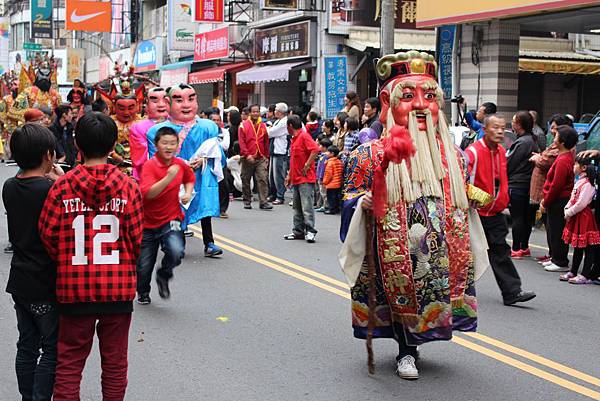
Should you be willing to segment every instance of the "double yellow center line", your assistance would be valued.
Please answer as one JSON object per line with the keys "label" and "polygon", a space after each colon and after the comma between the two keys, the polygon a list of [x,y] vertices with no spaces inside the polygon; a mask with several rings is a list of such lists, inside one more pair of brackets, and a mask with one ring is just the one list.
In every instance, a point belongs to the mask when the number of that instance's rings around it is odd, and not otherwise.
{"label": "double yellow center line", "polygon": [[[452,342],[547,381],[595,400],[600,400],[600,392],[569,380],[543,369],[524,362],[507,355],[512,354],[541,366],[558,372],[565,376],[569,376],[598,388],[600,388],[600,379],[538,355],[505,343],[485,335],[477,333],[463,333],[454,336]],[[286,260],[253,248],[219,235],[214,235],[220,247],[227,251],[272,269],[349,300],[351,299],[348,284],[336,279]],[[201,237],[201,229],[195,226],[188,227]],[[506,353],[497,352],[494,348]],[[464,337],[475,340],[471,341]]]}

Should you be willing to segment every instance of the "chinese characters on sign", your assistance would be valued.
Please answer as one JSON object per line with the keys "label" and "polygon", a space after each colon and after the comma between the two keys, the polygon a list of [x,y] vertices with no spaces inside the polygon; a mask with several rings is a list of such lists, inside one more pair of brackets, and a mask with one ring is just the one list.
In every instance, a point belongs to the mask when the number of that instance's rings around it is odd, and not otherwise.
{"label": "chinese characters on sign", "polygon": [[224,0],[194,0],[194,7],[193,20],[196,22],[211,22],[215,23],[224,21]]}
{"label": "chinese characters on sign", "polygon": [[411,24],[415,24],[417,15],[417,5],[416,1],[403,1],[401,7],[401,23],[404,24],[408,23]]}
{"label": "chinese characters on sign", "polygon": [[448,26],[443,26],[438,29],[438,41],[437,39],[438,46],[437,50],[439,83],[444,92],[444,98],[447,100],[452,97],[452,65],[453,51],[455,32],[455,25],[446,25]]}
{"label": "chinese characters on sign", "polygon": [[53,20],[52,16],[53,4],[52,0],[30,0],[31,20],[31,37],[34,38],[48,39],[53,37]]}
{"label": "chinese characters on sign", "polygon": [[194,61],[203,61],[227,57],[229,54],[229,31],[228,27],[223,28],[198,34],[195,35],[194,57]]}
{"label": "chinese characters on sign", "polygon": [[310,56],[310,21],[294,24],[269,29],[257,30],[255,34],[255,61],[267,61],[281,59],[288,59],[306,57]]}
{"label": "chinese characters on sign", "polygon": [[325,78],[326,86],[325,90],[326,102],[326,118],[334,118],[339,111],[344,107],[344,98],[347,91],[347,60],[345,56],[327,56],[324,58],[325,70]]}
{"label": "chinese characters on sign", "polygon": [[[354,27],[364,26],[369,27],[380,27],[382,9],[381,0],[345,1],[333,0],[328,2],[328,27],[329,33],[336,34],[348,34],[350,30]],[[417,0],[395,0],[395,29],[416,29],[417,9]]]}

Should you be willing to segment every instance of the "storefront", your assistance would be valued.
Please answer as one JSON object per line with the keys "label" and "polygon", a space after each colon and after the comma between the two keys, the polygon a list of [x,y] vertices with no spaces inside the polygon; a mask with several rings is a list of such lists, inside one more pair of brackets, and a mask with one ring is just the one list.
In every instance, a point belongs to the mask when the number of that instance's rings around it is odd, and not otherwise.
{"label": "storefront", "polygon": [[310,108],[314,98],[316,58],[316,25],[311,20],[265,29],[256,30],[254,43],[255,49],[255,66],[237,74],[237,85],[254,84],[254,92],[248,102],[266,105],[282,102],[295,107],[300,106],[306,109]]}
{"label": "storefront", "polygon": [[139,43],[136,48],[133,59],[133,63],[136,73],[144,76],[155,82],[159,82],[160,78],[159,69],[163,64],[164,45],[165,45],[162,37],[157,37],[150,40],[146,40]]}
{"label": "storefront", "polygon": [[[254,63],[247,61],[232,63],[207,68],[190,73],[188,79],[188,83],[192,85],[196,91],[200,108],[204,109],[215,104],[219,100],[228,105],[235,105],[239,106],[237,85],[236,84],[236,75],[242,71],[246,70],[251,67]],[[245,106],[247,103],[241,102]]]}

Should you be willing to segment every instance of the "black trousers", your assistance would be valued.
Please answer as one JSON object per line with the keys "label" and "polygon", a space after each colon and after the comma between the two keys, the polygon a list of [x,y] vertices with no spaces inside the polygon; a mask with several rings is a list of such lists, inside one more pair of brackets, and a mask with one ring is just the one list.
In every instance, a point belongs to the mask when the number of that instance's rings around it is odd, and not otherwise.
{"label": "black trousers", "polygon": [[339,213],[340,209],[341,197],[341,188],[337,188],[335,189],[327,189],[327,201],[329,212],[335,214]]}
{"label": "black trousers", "polygon": [[552,261],[556,266],[565,267],[569,264],[568,255],[569,245],[562,240],[562,236],[565,225],[564,208],[568,202],[568,198],[555,200],[550,206],[547,206],[547,222],[548,238],[551,251]]}
{"label": "black trousers", "polygon": [[530,206],[529,197],[529,190],[520,188],[509,188],[510,198],[510,202],[509,209],[512,220],[512,234],[513,244],[512,249],[515,251],[524,250],[529,248],[529,241],[532,230],[532,223],[535,219],[535,209]]}
{"label": "black trousers", "polygon": [[227,211],[229,206],[229,197],[230,193],[229,180],[230,182],[229,176],[231,175],[227,167],[223,168],[224,178],[219,183],[219,194],[220,212],[223,213]]}
{"label": "black trousers", "polygon": [[211,216],[201,219],[201,225],[203,241],[205,246],[207,246],[209,242],[210,243],[214,243],[213,233],[212,231],[212,227]]}
{"label": "black trousers", "polygon": [[583,268],[581,274],[588,279],[596,279],[598,276],[598,262],[597,262],[599,246],[590,245],[586,248],[574,248],[573,256],[573,260],[571,270],[571,274],[577,275],[580,266],[583,259]]}
{"label": "black trousers", "polygon": [[498,214],[490,217],[480,216],[481,221],[486,237],[488,245],[488,253],[489,261],[499,288],[504,299],[510,298],[521,292],[521,279],[514,265],[510,256],[510,246],[506,243],[506,238],[508,234],[508,226],[505,218],[502,214]]}

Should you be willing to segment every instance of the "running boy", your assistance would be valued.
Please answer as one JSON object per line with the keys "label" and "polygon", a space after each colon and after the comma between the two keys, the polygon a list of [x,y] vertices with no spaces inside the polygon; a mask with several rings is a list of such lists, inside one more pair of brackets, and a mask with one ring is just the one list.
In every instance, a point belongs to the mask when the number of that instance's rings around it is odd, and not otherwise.
{"label": "running boy", "polygon": [[38,229],[38,222],[44,202],[53,182],[44,176],[53,170],[53,161],[56,143],[52,132],[39,124],[28,123],[15,130],[10,143],[12,155],[21,171],[17,176],[6,181],[2,192],[5,208],[7,212],[9,237],[14,249],[6,292],[12,294],[15,305],[19,335],[15,365],[19,391],[23,400],[51,401],[56,363],[56,345],[58,333],[58,313],[56,309],[55,294],[56,267],[40,240]]}
{"label": "running boy", "polygon": [[102,363],[102,391],[104,400],[119,401],[124,399],[127,383],[127,369],[128,337],[136,285],[136,261],[139,255],[143,227],[142,199],[136,183],[126,176],[115,166],[107,164],[108,155],[114,148],[117,138],[117,127],[111,118],[99,112],[93,112],[80,117],[75,132],[75,143],[85,162],[57,180],[47,196],[39,222],[40,236],[49,254],[57,263],[56,292],[59,312],[58,357],[53,401],[71,401],[80,399],[80,384],[83,368],[92,346],[94,332],[97,332]]}
{"label": "running boy", "polygon": [[154,139],[157,151],[154,157],[144,164],[141,177],[141,189],[144,202],[144,228],[141,253],[137,267],[138,281],[137,285],[138,303],[147,304],[151,303],[150,295],[150,283],[158,252],[160,246],[164,254],[161,264],[161,268],[157,270],[156,277],[160,298],[169,298],[170,294],[168,283],[173,275],[173,269],[180,264],[183,256],[185,243],[181,223],[184,217],[179,201],[180,186],[184,184],[185,192],[181,199],[181,203],[185,205],[190,202],[195,181],[195,175],[193,171],[185,161],[175,156],[179,143],[177,134],[171,127],[162,127],[157,132]]}

